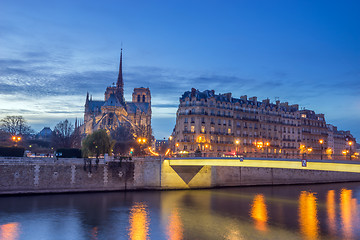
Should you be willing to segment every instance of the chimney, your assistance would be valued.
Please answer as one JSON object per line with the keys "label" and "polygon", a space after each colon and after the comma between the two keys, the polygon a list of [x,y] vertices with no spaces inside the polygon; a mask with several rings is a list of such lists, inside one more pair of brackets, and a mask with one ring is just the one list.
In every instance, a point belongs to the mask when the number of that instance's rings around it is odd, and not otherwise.
{"label": "chimney", "polygon": [[257,103],[257,97],[254,96],[254,97],[249,98],[249,100],[255,102],[253,103]]}

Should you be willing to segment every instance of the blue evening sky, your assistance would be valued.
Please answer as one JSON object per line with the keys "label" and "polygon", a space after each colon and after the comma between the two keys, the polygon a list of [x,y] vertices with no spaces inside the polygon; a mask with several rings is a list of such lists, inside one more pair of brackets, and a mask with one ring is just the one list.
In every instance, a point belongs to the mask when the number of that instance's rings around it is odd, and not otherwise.
{"label": "blue evening sky", "polygon": [[149,87],[152,94],[153,128],[156,139],[170,136],[174,127],[179,97],[193,87],[200,90],[213,89],[218,93],[232,92],[235,98],[243,95],[256,96],[261,100],[267,98],[274,102],[276,98],[324,114],[328,123],[336,125],[343,130],[350,130],[356,137],[360,136],[360,1],[266,0],[211,1],[164,1],[66,1],[33,1],[0,0],[0,118],[9,115],[23,115],[34,129],[40,130],[45,126],[54,127],[60,120],[82,118],[87,90],[96,99],[103,99],[105,88],[116,81],[121,47],[123,47],[123,67],[125,84],[126,100],[130,100],[133,87]]}

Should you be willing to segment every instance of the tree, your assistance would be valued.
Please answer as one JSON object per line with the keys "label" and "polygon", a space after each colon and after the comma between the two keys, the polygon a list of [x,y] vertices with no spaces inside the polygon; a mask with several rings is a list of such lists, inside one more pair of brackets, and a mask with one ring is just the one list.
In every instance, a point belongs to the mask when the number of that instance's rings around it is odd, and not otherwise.
{"label": "tree", "polygon": [[5,132],[11,135],[28,135],[32,133],[33,131],[26,121],[22,116],[6,116],[6,117],[0,120],[1,124],[1,129]]}
{"label": "tree", "polygon": [[102,154],[109,153],[107,154],[111,155],[112,149],[114,143],[104,129],[102,129],[96,131],[89,135],[83,140],[82,145],[82,150],[84,157],[93,156],[95,155],[97,158]]}
{"label": "tree", "polygon": [[72,134],[74,130],[73,126],[67,119],[64,121],[62,121],[57,124],[54,128],[52,140],[53,140],[53,145],[57,148],[70,148],[72,144]]}
{"label": "tree", "polygon": [[131,148],[135,145],[134,134],[134,132],[130,124],[125,124],[118,126],[111,134],[112,139],[115,141],[114,150],[115,153],[123,154],[127,154]]}

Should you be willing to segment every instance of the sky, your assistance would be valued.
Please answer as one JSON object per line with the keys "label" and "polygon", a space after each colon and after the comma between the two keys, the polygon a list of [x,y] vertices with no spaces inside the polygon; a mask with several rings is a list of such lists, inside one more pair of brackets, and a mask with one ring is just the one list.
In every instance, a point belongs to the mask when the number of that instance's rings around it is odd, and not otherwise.
{"label": "sky", "polygon": [[260,100],[268,98],[273,102],[277,99],[325,114],[326,121],[343,130],[350,130],[356,138],[360,139],[360,1],[284,0],[190,1],[186,0],[154,1],[150,0],[138,1],[72,1],[42,1],[0,0],[0,118],[10,115],[22,115],[37,132],[45,126],[53,128],[59,121],[82,119],[86,94],[90,93],[94,99],[103,100],[105,89],[117,80],[120,52],[123,47],[123,70],[126,100],[131,102],[131,94],[134,87],[149,87],[152,95],[152,127],[156,139],[168,138],[175,126],[176,112],[181,95],[192,88],[201,90],[212,89],[217,93],[232,92],[233,97],[248,96],[257,96]]}

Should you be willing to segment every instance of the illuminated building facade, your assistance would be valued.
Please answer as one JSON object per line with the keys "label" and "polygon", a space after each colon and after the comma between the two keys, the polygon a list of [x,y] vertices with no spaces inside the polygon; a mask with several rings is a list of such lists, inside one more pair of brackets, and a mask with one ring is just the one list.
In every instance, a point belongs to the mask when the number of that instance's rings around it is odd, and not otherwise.
{"label": "illuminated building facade", "polygon": [[84,135],[90,134],[94,131],[100,129],[106,129],[108,133],[116,129],[120,125],[129,123],[134,130],[135,134],[145,136],[151,136],[152,131],[151,128],[151,117],[152,113],[151,108],[151,96],[149,88],[134,88],[132,96],[132,101],[130,102],[125,101],[124,94],[124,84],[122,72],[122,52],[121,52],[118,78],[116,86],[111,86],[106,88],[104,101],[93,100],[91,96],[90,99],[88,93],[86,97],[84,119],[84,124],[80,127],[81,131]]}
{"label": "illuminated building facade", "polygon": [[[175,152],[186,152],[193,153],[198,149],[207,156],[220,156],[224,154],[239,154],[250,157],[259,155],[271,157],[295,157],[306,154],[318,155],[325,154],[328,147],[328,128],[323,114],[317,114],[310,110],[300,110],[298,104],[290,105],[286,102],[271,103],[269,99],[258,101],[256,96],[248,99],[246,95],[239,98],[233,98],[231,93],[221,94],[215,94],[215,90],[206,90],[202,92],[193,88],[182,95],[177,113],[176,124],[172,135]],[[346,147],[343,143],[342,148]]]}

